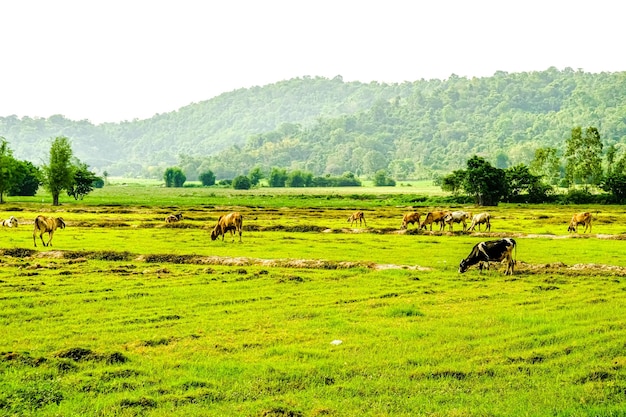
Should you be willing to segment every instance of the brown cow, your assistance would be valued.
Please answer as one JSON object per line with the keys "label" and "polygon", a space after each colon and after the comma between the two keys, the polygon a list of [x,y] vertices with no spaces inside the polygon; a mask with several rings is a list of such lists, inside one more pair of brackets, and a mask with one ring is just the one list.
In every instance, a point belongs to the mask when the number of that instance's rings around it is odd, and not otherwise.
{"label": "brown cow", "polygon": [[421,224],[420,229],[426,229],[426,225],[430,225],[430,229],[432,232],[432,227],[433,223],[440,223],[440,230],[444,230],[443,229],[445,225],[444,220],[447,214],[452,213],[449,211],[435,211],[431,212],[428,212],[423,223]]}
{"label": "brown cow", "polygon": [[238,212],[233,212],[226,215],[220,216],[216,225],[211,233],[211,239],[216,240],[221,234],[222,238],[222,241],[224,241],[225,233],[229,230],[234,243],[234,236],[237,232],[239,235],[239,242],[242,242],[242,222],[243,216]]}
{"label": "brown cow", "polygon": [[480,230],[480,225],[485,223],[486,231],[490,231],[490,215],[488,212],[484,212],[475,215],[472,217],[472,221],[470,227],[468,228],[468,232],[472,232],[475,228],[477,225],[479,228],[479,232]]}
{"label": "brown cow", "polygon": [[[35,248],[36,246],[36,236],[39,232],[39,236],[44,246],[51,246],[51,241],[53,237],[54,232],[57,228],[64,229],[66,225],[64,221],[61,217],[56,218],[39,215],[35,218],[34,225],[33,238]],[[47,243],[44,241],[43,236],[44,232],[49,234],[49,238]]]}
{"label": "brown cow", "polygon": [[14,227],[18,227],[18,220],[13,216],[8,217],[10,218],[1,221],[3,227],[7,227],[11,228]]}
{"label": "brown cow", "polygon": [[175,213],[177,214],[172,214],[166,217],[165,220],[166,223],[172,223],[180,221],[184,218],[183,217],[182,213]]}
{"label": "brown cow", "polygon": [[584,225],[585,227],[583,233],[585,233],[588,227],[590,234],[592,227],[591,223],[592,219],[592,216],[590,212],[583,212],[574,214],[571,220],[568,228],[568,232],[576,232],[577,234],[577,229],[578,225]]}
{"label": "brown cow", "polygon": [[417,223],[419,229],[420,223],[420,217],[421,217],[420,213],[416,212],[409,212],[404,214],[401,226],[401,229],[407,229],[409,224],[412,224]]}
{"label": "brown cow", "polygon": [[360,226],[362,221],[363,222],[367,228],[367,225],[365,220],[364,213],[361,211],[357,211],[350,215],[350,216],[347,221],[351,223],[351,226],[358,221]]}

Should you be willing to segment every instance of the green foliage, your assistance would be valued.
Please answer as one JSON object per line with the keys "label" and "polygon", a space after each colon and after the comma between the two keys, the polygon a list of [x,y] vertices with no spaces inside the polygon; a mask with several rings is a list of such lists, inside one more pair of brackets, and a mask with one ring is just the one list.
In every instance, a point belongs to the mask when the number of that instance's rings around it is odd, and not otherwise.
{"label": "green foliage", "polygon": [[[463,168],[468,156],[477,154],[501,168],[523,163],[529,165],[537,148],[553,148],[564,153],[563,141],[575,125],[596,125],[607,146],[615,145],[619,148],[626,140],[626,73],[588,73],[567,69],[550,68],[544,71],[513,73],[500,72],[491,77],[471,78],[452,76],[445,80],[419,80],[399,84],[344,82],[340,76],[332,79],[303,77],[265,86],[238,90],[145,120],[94,125],[86,121],[75,122],[60,116],[37,118],[0,117],[0,135],[10,139],[16,155],[34,162],[44,159],[41,140],[62,133],[74,138],[76,155],[100,173],[105,170],[114,176],[159,178],[166,167],[177,165],[191,178],[210,167],[219,179],[231,178],[256,166],[268,173],[271,167],[306,170],[315,176],[338,175],[348,170],[370,178],[378,169],[387,169],[397,181],[406,178],[431,178],[433,173],[446,173]],[[553,178],[546,175],[546,182],[555,186]],[[545,175],[532,167],[534,175]]]}
{"label": "green foliage", "polygon": [[93,182],[92,184],[94,188],[103,188],[105,184],[105,180],[101,177],[96,177]]}
{"label": "green foliage", "polygon": [[445,176],[440,179],[440,186],[443,191],[450,192],[457,196],[463,188],[463,185],[465,181],[466,171],[462,170],[456,170],[451,173]]}
{"label": "green foliage", "polygon": [[59,196],[62,191],[71,189],[74,181],[74,166],[70,163],[73,153],[69,139],[62,136],[54,139],[50,148],[49,164],[43,166],[44,180],[44,186],[52,195],[52,206],[59,206]]}
{"label": "green foliage", "polygon": [[474,156],[467,161],[467,167],[464,179],[463,187],[466,193],[474,197],[476,204],[480,206],[490,206],[497,205],[500,200],[507,195],[508,189],[504,170],[494,167],[482,157]]}
{"label": "green foliage", "polygon": [[377,171],[374,176],[373,181],[375,186],[395,186],[396,184],[395,180],[389,176],[386,170],[382,169],[382,170]]}
{"label": "green foliage", "polygon": [[74,177],[72,184],[67,188],[67,194],[77,200],[82,200],[84,196],[90,193],[97,184],[100,184],[100,188],[104,185],[104,181],[94,173],[90,171],[88,165],[77,160],[76,160],[73,167]]}
{"label": "green foliage", "polygon": [[346,187],[361,186],[362,184],[360,180],[351,172],[346,172],[339,176],[334,176],[328,175],[321,177],[322,176],[313,178],[312,183],[313,187]]}
{"label": "green foliage", "polygon": [[597,128],[593,127],[586,128],[584,134],[581,127],[579,126],[572,129],[571,133],[571,137],[567,139],[567,148],[565,153],[566,163],[566,177],[570,185],[577,183],[582,183],[586,188],[590,185],[598,185],[602,179],[602,169],[601,158],[603,145]]}
{"label": "green foliage", "polygon": [[174,187],[178,188],[183,187],[186,180],[186,176],[185,175],[180,167],[170,167],[165,170],[163,177],[165,182],[166,187]]}
{"label": "green foliage", "polygon": [[530,164],[531,173],[542,177],[551,185],[556,185],[559,183],[560,175],[560,161],[557,148],[547,147],[545,148],[539,148],[535,150],[534,157]]}
{"label": "green foliage", "polygon": [[285,182],[285,187],[308,187],[312,186],[313,182],[313,176],[311,173],[305,172],[298,170],[294,170],[289,173]]}
{"label": "green foliage", "polygon": [[15,176],[16,180],[13,185],[8,191],[8,195],[13,196],[34,196],[36,193],[41,183],[42,171],[29,161],[17,161],[15,168]]}
{"label": "green foliage", "polygon": [[216,178],[214,173],[210,170],[207,170],[199,174],[199,179],[201,182],[203,186],[211,186],[215,185]]}
{"label": "green foliage", "polygon": [[616,202],[621,203],[626,202],[626,175],[623,173],[617,173],[613,172],[607,176],[604,180],[602,184],[602,189],[611,193],[614,197]]}
{"label": "green foliage", "polygon": [[12,150],[9,148],[8,143],[3,137],[0,137],[0,203],[4,203],[4,194],[8,192],[16,183],[16,176],[15,174],[17,162],[13,156]]}
{"label": "green foliage", "polygon": [[509,200],[514,200],[523,194],[529,195],[529,202],[543,202],[547,197],[547,193],[551,188],[550,186],[541,184],[541,176],[533,175],[530,171],[529,167],[523,164],[519,164],[505,170],[505,176]]}
{"label": "green foliage", "polygon": [[243,190],[247,190],[251,188],[251,182],[249,177],[242,175],[235,177],[232,182],[232,185],[234,189]]}
{"label": "green foliage", "polygon": [[260,167],[257,166],[251,170],[250,171],[248,175],[249,178],[252,186],[258,186],[260,182],[261,179],[265,178],[265,175]]}
{"label": "green foliage", "polygon": [[270,187],[285,187],[288,176],[286,169],[282,168],[273,167],[270,172],[268,183]]}

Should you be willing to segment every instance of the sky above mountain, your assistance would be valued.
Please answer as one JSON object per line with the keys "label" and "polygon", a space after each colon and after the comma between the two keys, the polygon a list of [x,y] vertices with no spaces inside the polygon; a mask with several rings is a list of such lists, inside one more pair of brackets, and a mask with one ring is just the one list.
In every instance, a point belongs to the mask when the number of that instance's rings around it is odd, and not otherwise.
{"label": "sky above mountain", "polygon": [[433,78],[446,79],[452,74],[468,77],[487,77],[498,71],[515,72],[570,68],[590,72],[626,72],[626,59],[623,52],[622,12],[620,2],[611,0],[581,1],[521,1],[451,0],[447,1],[287,0],[235,0],[222,2],[195,0],[120,0],[98,1],[70,0],[26,0],[0,2],[2,59],[0,74],[0,116],[43,117],[60,114],[73,120],[87,120],[98,123],[148,118],[237,89],[261,86],[288,79],[307,76],[342,77],[346,81],[377,82],[399,82]]}

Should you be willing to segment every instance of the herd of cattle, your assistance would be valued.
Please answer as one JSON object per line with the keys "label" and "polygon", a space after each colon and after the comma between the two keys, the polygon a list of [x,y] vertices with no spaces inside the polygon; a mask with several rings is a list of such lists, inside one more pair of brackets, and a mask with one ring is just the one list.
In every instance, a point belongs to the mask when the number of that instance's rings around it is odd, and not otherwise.
{"label": "herd of cattle", "polygon": [[[487,211],[474,215],[465,211],[431,211],[426,214],[424,221],[420,222],[421,216],[420,212],[410,212],[403,215],[401,229],[407,229],[410,224],[417,224],[420,230],[429,227],[432,232],[433,224],[439,224],[441,231],[445,230],[446,224],[452,232],[454,223],[463,224],[463,231],[472,232],[477,226],[480,231],[481,225],[485,225],[485,231],[491,231],[490,215]],[[477,265],[480,271],[489,267],[489,262],[502,262],[506,264],[505,275],[513,275],[515,261],[513,253],[516,247],[516,241],[510,237],[496,240],[480,242],[473,247],[469,255],[460,262],[459,273],[465,272],[470,266]],[[37,235],[41,240],[43,246],[50,246],[54,232],[58,229],[64,229],[66,225],[63,218],[38,215],[34,222],[33,238],[34,246],[37,246]],[[239,242],[242,242],[242,234],[243,216],[238,212],[233,212],[228,214],[220,216],[211,233],[211,239],[215,240],[221,236],[223,242],[227,231],[235,241],[235,235],[239,233]],[[591,231],[592,216],[590,212],[574,213],[568,227],[568,232],[577,232],[580,225],[584,225],[584,232]],[[363,211],[356,211],[347,219],[351,227],[357,223],[367,225]],[[18,221],[13,215],[0,222],[3,227],[18,227]],[[173,223],[181,221],[183,217],[182,213],[168,215],[165,219],[165,223]],[[44,241],[43,235],[48,233],[48,241]],[[466,227],[469,221],[470,226]]]}

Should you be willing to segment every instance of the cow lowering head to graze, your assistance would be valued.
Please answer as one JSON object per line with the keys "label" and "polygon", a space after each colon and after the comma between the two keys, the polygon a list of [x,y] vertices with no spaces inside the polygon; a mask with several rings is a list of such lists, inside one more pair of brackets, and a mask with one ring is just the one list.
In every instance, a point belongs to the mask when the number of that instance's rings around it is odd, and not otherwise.
{"label": "cow lowering head to graze", "polygon": [[216,240],[221,234],[222,238],[222,241],[224,241],[225,233],[229,230],[234,243],[234,234],[239,233],[239,242],[242,242],[242,222],[243,216],[238,212],[233,212],[226,215],[220,216],[216,225],[211,233],[211,239]]}
{"label": "cow lowering head to graze", "polygon": [[409,224],[413,224],[417,223],[418,229],[420,225],[420,217],[421,217],[420,213],[416,212],[410,212],[404,214],[401,226],[401,229],[407,229]]}
{"label": "cow lowering head to graze", "polygon": [[467,227],[467,222],[471,217],[471,213],[463,211],[454,211],[447,214],[444,218],[444,223],[449,225],[449,230],[452,231],[453,229],[453,223],[463,223],[463,231],[466,231]]}
{"label": "cow lowering head to graze", "polygon": [[361,211],[357,211],[353,213],[352,213],[348,219],[347,221],[351,223],[350,224],[351,228],[353,224],[357,222],[358,222],[360,227],[362,221],[365,225],[367,227],[366,221],[364,215],[365,214]]}
{"label": "cow lowering head to graze", "polygon": [[[64,229],[66,225],[64,221],[61,217],[56,218],[40,215],[35,218],[34,224],[33,239],[36,248],[36,237],[38,233],[44,246],[51,246],[51,241],[53,237],[54,232],[57,228]],[[44,232],[49,234],[49,238],[47,242],[44,241],[43,236]]]}
{"label": "cow lowering head to graze", "polygon": [[2,226],[11,228],[14,227],[18,227],[18,221],[14,216],[10,216],[8,219],[2,220]]}
{"label": "cow lowering head to graze", "polygon": [[485,212],[474,215],[472,218],[471,224],[468,229],[468,232],[472,232],[475,228],[477,225],[479,229],[480,232],[480,226],[481,224],[485,224],[486,229],[484,230],[489,231],[490,231],[490,215],[488,212]]}
{"label": "cow lowering head to graze", "polygon": [[432,227],[433,223],[440,223],[440,230],[443,230],[444,226],[444,219],[447,214],[452,213],[449,211],[431,211],[433,212],[428,212],[423,222],[420,227],[420,229],[426,229],[426,225],[430,225],[430,229],[432,232]]}
{"label": "cow lowering head to graze", "polygon": [[504,238],[504,239],[482,242],[475,245],[470,253],[465,259],[461,261],[459,268],[459,273],[464,273],[471,265],[479,264],[479,269],[481,273],[485,262],[488,268],[489,262],[501,262],[506,261],[506,266],[505,275],[512,275],[514,271],[515,260],[512,253],[516,246],[515,240],[511,238]]}
{"label": "cow lowering head to graze", "polygon": [[169,215],[165,218],[165,222],[168,223],[174,223],[182,220],[183,218],[183,217],[182,213],[178,213]]}
{"label": "cow lowering head to graze", "polygon": [[568,232],[577,232],[577,228],[580,224],[585,226],[583,233],[585,233],[588,227],[590,234],[592,227],[591,221],[592,223],[592,216],[590,212],[582,212],[574,214],[571,220],[568,228]]}

